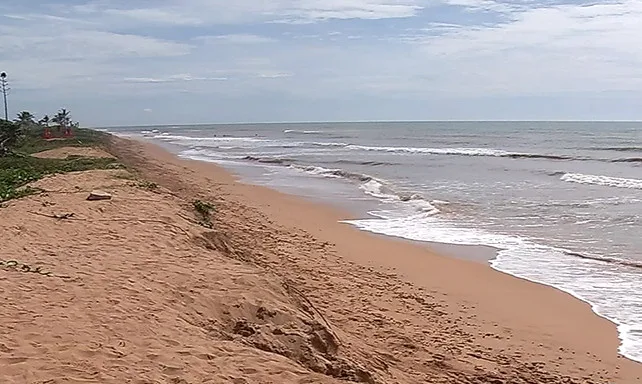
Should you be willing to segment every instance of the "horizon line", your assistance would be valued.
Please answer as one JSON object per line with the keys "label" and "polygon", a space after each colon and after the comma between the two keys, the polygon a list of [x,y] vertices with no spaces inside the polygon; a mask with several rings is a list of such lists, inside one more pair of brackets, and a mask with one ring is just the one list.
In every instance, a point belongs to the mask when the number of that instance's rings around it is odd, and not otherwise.
{"label": "horizon line", "polygon": [[289,124],[346,124],[369,123],[464,123],[642,123],[642,120],[350,120],[330,120],[326,121],[318,120],[312,121],[276,121],[254,122],[228,122],[206,123],[184,123],[150,124],[119,125],[99,126],[92,126],[87,128],[114,128],[137,127],[160,127],[183,126],[198,126],[211,125],[215,126],[224,125],[266,125]]}

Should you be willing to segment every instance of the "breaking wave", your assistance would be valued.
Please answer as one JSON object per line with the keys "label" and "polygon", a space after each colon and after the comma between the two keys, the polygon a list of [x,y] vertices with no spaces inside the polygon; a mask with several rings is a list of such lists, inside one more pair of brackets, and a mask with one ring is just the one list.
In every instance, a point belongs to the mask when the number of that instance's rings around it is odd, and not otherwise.
{"label": "breaking wave", "polygon": [[619,163],[642,163],[642,158],[621,158],[619,159],[614,159],[610,160],[610,162]]}
{"label": "breaking wave", "polygon": [[284,158],[268,157],[246,156],[241,159],[243,160],[267,164],[288,165],[294,162],[294,160],[292,159]]}
{"label": "breaking wave", "polygon": [[642,146],[623,146],[621,147],[597,147],[589,148],[587,149],[593,150],[608,151],[629,152],[642,152]]}
{"label": "breaking wave", "polygon": [[[280,157],[267,157],[253,156],[249,155],[242,158],[241,159],[246,161],[250,161],[259,163],[270,164],[274,164],[288,166],[294,164],[296,160],[288,158]],[[374,166],[385,166],[400,165],[396,163],[384,161],[365,161],[345,159],[341,159],[333,161],[320,161],[321,163],[328,164],[346,164],[351,165]]]}
{"label": "breaking wave", "polygon": [[294,130],[288,129],[290,130],[284,130],[283,133],[290,134],[318,134],[323,133],[323,131],[313,130]]}
{"label": "breaking wave", "polygon": [[612,177],[600,175],[591,175],[575,173],[565,173],[561,178],[562,181],[584,184],[596,185],[620,188],[637,189],[642,189],[642,179],[635,179]]}
{"label": "breaking wave", "polygon": [[163,134],[153,136],[154,139],[170,140],[175,141],[196,141],[209,142],[207,141],[216,142],[230,142],[234,141],[241,142],[265,142],[270,140],[253,137],[196,137],[177,135],[173,135],[165,133],[161,133]]}
{"label": "breaking wave", "polygon": [[[216,145],[226,145],[224,149],[229,149],[255,147],[295,148],[308,147],[332,148],[349,150],[409,154],[445,155],[464,156],[497,157],[515,159],[540,159],[562,161],[594,161],[618,163],[642,163],[642,157],[627,157],[614,159],[583,157],[562,154],[530,153],[517,152],[488,148],[469,148],[465,147],[443,148],[411,147],[392,147],[359,145],[342,142],[315,142],[280,140],[273,140],[257,137],[232,137],[228,136],[214,137],[197,137],[178,135],[173,135],[167,132],[160,133],[157,129],[152,131],[143,131],[145,136],[164,141],[180,142],[184,144],[209,143]],[[642,147],[610,147],[606,148],[592,148],[597,150],[634,151],[642,151]],[[285,130],[284,133],[297,134],[320,134],[324,131],[302,130]]]}
{"label": "breaking wave", "polygon": [[341,159],[334,162],[337,164],[347,164],[354,165],[375,166],[388,166],[399,165],[399,163],[384,161],[367,161],[351,160],[347,160]]}
{"label": "breaking wave", "polygon": [[570,256],[577,257],[582,259],[598,261],[607,263],[611,264],[615,264],[629,267],[640,268],[642,269],[642,261],[629,260],[617,258],[594,255],[584,254],[576,252],[568,251],[564,251],[565,254]]}
{"label": "breaking wave", "polygon": [[340,148],[350,146],[348,145],[350,144],[337,142],[338,143],[332,142],[312,142],[308,143],[304,143],[304,144],[318,147],[336,147]]}
{"label": "breaking wave", "polygon": [[539,154],[512,152],[497,149],[479,148],[433,148],[411,147],[383,147],[355,145],[349,145],[345,148],[356,150],[375,151],[394,153],[424,154],[441,155],[483,156],[495,157],[516,158],[546,159],[555,160],[583,160],[584,158],[562,155]]}
{"label": "breaking wave", "polygon": [[359,188],[366,194],[388,203],[393,203],[408,204],[412,206],[414,212],[424,215],[434,215],[440,212],[435,206],[418,194],[406,194],[398,192],[385,181],[366,174],[351,172],[340,169],[331,169],[315,166],[304,166],[292,165],[293,168],[312,174],[326,177],[339,178],[360,183]]}
{"label": "breaking wave", "polygon": [[315,166],[310,166],[294,165],[294,163],[291,167],[311,174],[325,176],[330,177],[343,178],[349,180],[361,182],[368,182],[374,179],[373,177],[368,175],[359,173],[346,171],[341,169],[331,169]]}

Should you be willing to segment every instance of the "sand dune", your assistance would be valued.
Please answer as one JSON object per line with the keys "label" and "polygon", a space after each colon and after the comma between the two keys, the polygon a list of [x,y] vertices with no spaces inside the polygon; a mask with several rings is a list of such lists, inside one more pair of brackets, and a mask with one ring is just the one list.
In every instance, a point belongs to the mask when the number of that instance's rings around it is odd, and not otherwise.
{"label": "sand dune", "polygon": [[[337,383],[341,382],[398,383],[634,383],[642,371],[638,364],[616,357],[617,340],[612,325],[593,316],[584,305],[558,292],[502,275],[483,266],[437,256],[421,247],[371,236],[338,224],[339,212],[262,188],[235,183],[234,178],[213,165],[179,160],[159,148],[116,138],[109,151],[136,170],[133,175],[123,170],[92,171],[53,176],[35,183],[44,193],[12,202],[0,211],[0,237],[6,240],[1,254],[0,282],[3,309],[0,313],[0,383]],[[495,302],[494,291],[510,290],[537,298],[553,306],[539,308],[540,318],[531,320],[526,305]],[[547,317],[557,304],[564,306],[583,331],[586,342]],[[191,203],[195,198],[215,204],[211,229],[201,225]],[[112,201],[86,201],[89,190],[100,189],[112,194]],[[412,259],[423,280],[404,272]],[[468,292],[471,283],[486,283],[477,296]]]}

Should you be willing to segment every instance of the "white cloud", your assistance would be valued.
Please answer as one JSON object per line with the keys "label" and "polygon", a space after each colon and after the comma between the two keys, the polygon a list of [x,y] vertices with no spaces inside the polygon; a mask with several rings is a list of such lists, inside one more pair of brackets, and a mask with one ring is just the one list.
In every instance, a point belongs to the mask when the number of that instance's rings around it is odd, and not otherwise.
{"label": "white cloud", "polygon": [[169,80],[161,78],[140,77],[127,77],[123,79],[124,82],[135,83],[161,83],[166,82]]}
{"label": "white cloud", "polygon": [[258,44],[275,42],[278,40],[271,38],[257,35],[253,34],[229,34],[227,35],[216,35],[200,36],[195,38],[194,40],[204,42],[210,44]]}
{"label": "white cloud", "polygon": [[161,9],[151,8],[145,9],[108,9],[103,12],[108,15],[118,17],[126,17],[141,22],[145,22],[155,24],[186,25],[198,25],[203,24],[203,20],[196,16],[186,15],[181,14],[181,10],[176,8]]}
{"label": "white cloud", "polygon": [[227,77],[211,77],[193,76],[190,74],[176,74],[172,75],[157,77],[126,77],[122,80],[127,83],[161,83],[180,82],[203,81],[224,81],[228,79]]}
{"label": "white cloud", "polygon": [[443,0],[443,3],[454,6],[459,6],[463,7],[470,12],[490,12],[509,13],[520,9],[524,9],[525,5],[524,3],[516,3],[502,2],[491,0]]}
{"label": "white cloud", "polygon": [[26,21],[30,19],[28,16],[24,15],[10,15],[8,14],[3,16],[6,18],[17,20]]}
{"label": "white cloud", "polygon": [[415,16],[423,7],[420,0],[276,0],[268,1],[246,0],[168,0],[149,8],[139,7],[127,7],[125,3],[117,7],[111,2],[97,2],[76,6],[71,9],[87,16],[106,16],[125,17],[138,22],[157,24],[178,25],[227,24],[257,22],[310,23],[333,19],[368,19],[405,18]]}
{"label": "white cloud", "polygon": [[153,112],[153,109],[149,108],[146,108],[142,110],[145,111],[143,112],[149,113]]}
{"label": "white cloud", "polygon": [[134,57],[162,57],[186,55],[190,52],[190,45],[132,34],[123,34],[93,30],[70,28],[60,29],[53,35],[46,25],[38,26],[29,26],[21,27],[0,27],[3,42],[0,46],[0,51],[8,56],[21,57],[29,55],[33,57],[45,57],[49,59],[79,59],[84,60],[101,58]]}
{"label": "white cloud", "polygon": [[415,1],[355,0],[326,0],[322,1],[314,0],[302,0],[292,7],[288,9],[284,9],[280,14],[286,18],[281,20],[283,22],[312,22],[333,19],[369,19],[371,20],[393,18],[406,18],[415,16],[423,7],[419,5]]}
{"label": "white cloud", "polygon": [[446,72],[438,81],[443,87],[458,93],[467,92],[501,94],[524,94],[558,92],[620,90],[642,90],[642,46],[637,43],[642,32],[642,2],[625,0],[605,4],[542,6],[534,8],[513,11],[507,15],[507,21],[491,26],[473,26],[449,25],[442,30],[442,34],[415,39],[415,43],[425,54],[427,62]]}
{"label": "white cloud", "polygon": [[56,37],[59,44],[61,38],[68,49],[68,53],[72,55],[84,58],[91,57],[106,57],[111,58],[121,56],[150,57],[160,57],[181,56],[189,53],[191,47],[185,44],[137,35],[95,31],[85,31],[77,35],[71,34]]}
{"label": "white cloud", "polygon": [[265,72],[257,74],[257,77],[262,78],[272,79],[292,77],[294,75],[292,73],[282,72]]}
{"label": "white cloud", "polygon": [[[440,0],[450,7],[444,15],[423,8],[439,4],[439,0],[162,0],[157,2],[136,0],[100,0],[73,7],[31,7],[27,14],[3,5],[4,18],[0,17],[0,67],[11,72],[14,89],[49,90],[55,103],[63,95],[102,97],[107,94],[140,100],[130,110],[137,115],[148,106],[161,114],[165,108],[150,103],[148,99],[197,96],[213,100],[254,98],[276,104],[278,97],[305,100],[348,98],[355,101],[367,98],[423,100],[552,95],[566,93],[599,94],[606,91],[630,91],[642,98],[642,47],[637,43],[642,33],[642,3],[636,0],[615,0],[603,3],[547,5],[530,1]],[[394,22],[376,21],[395,18]],[[273,25],[280,21],[289,25]]]}

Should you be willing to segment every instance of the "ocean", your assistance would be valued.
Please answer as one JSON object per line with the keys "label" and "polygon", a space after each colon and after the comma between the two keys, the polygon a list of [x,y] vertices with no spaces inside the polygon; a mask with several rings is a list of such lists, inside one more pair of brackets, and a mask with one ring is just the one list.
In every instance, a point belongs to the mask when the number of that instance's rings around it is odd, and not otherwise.
{"label": "ocean", "polygon": [[350,211],[355,219],[346,222],[366,231],[418,241],[495,247],[498,252],[489,264],[499,271],[558,288],[590,304],[595,312],[617,324],[621,341],[620,353],[634,360],[642,361],[642,123],[598,122],[447,122],[389,123],[358,123],[252,124],[105,128],[108,132],[153,140],[185,158],[215,162],[240,175],[244,180],[330,203]]}

